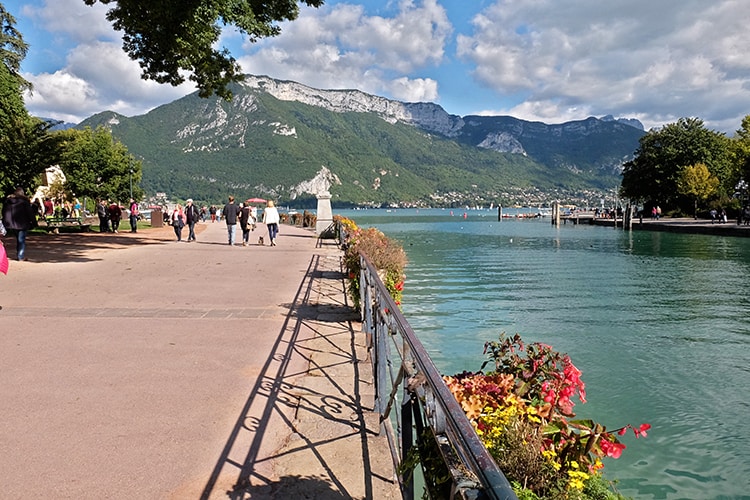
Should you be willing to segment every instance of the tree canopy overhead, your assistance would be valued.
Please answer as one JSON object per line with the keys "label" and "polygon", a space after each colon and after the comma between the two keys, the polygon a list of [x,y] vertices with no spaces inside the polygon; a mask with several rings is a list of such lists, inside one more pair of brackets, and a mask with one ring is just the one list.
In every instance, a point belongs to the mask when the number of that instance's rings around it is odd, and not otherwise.
{"label": "tree canopy overhead", "polygon": [[215,94],[225,98],[231,97],[231,91],[227,88],[229,83],[243,80],[241,69],[226,47],[218,50],[214,48],[224,26],[233,25],[252,42],[281,33],[277,22],[296,19],[299,12],[299,2],[316,8],[323,4],[323,0],[164,0],[154,1],[132,0],[83,0],[88,6],[98,2],[113,6],[106,15],[116,30],[123,31],[123,49],[133,60],[138,60],[143,70],[142,78],[178,86],[185,81],[184,70],[190,73],[189,79],[197,83],[200,97],[206,97]]}

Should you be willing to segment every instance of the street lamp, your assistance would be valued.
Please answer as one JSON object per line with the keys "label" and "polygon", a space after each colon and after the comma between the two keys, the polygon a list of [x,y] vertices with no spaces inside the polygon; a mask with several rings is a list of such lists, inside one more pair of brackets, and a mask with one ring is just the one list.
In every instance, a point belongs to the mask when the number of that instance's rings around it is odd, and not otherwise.
{"label": "street lamp", "polygon": [[132,181],[133,169],[131,166],[130,171],[130,198],[133,199],[133,190]]}

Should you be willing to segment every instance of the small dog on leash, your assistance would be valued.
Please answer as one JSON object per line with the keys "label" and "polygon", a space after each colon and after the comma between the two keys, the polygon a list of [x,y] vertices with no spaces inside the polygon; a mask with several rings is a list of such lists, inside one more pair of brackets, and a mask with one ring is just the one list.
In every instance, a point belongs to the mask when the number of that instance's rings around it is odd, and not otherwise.
{"label": "small dog on leash", "polygon": [[261,235],[258,239],[258,245],[259,245],[263,246],[264,244],[264,237],[262,236]]}

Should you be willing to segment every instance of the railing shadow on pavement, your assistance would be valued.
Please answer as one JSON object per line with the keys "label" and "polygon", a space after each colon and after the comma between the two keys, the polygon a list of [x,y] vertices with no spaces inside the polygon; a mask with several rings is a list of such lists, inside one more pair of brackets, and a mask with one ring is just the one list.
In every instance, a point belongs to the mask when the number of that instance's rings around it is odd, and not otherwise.
{"label": "railing shadow on pavement", "polygon": [[[376,387],[375,411],[380,414],[381,430],[387,435],[395,468],[400,471],[423,431],[430,431],[435,440],[443,461],[451,475],[450,499],[517,499],[511,486],[483,445],[461,407],[451,393],[425,350],[366,256],[360,254],[360,304],[363,328],[372,343],[372,361]],[[403,473],[400,477],[403,499],[414,499],[413,476]]]}
{"label": "railing shadow on pavement", "polygon": [[[361,455],[365,469],[358,471],[364,481],[365,497],[372,498],[371,478],[376,475],[369,467],[368,435],[377,435],[376,431],[368,430],[362,411],[362,399],[358,389],[360,377],[354,340],[355,334],[351,319],[358,319],[358,314],[348,304],[318,306],[313,296],[322,278],[335,284],[334,296],[345,297],[343,273],[330,273],[321,269],[321,257],[315,254],[310,263],[272,349],[253,386],[201,495],[201,499],[215,498],[227,482],[219,480],[229,474],[236,479],[231,489],[225,492],[230,499],[294,497],[298,494],[307,498],[330,499],[350,498],[345,481],[340,477],[319,448],[353,436],[362,447]],[[289,474],[277,479],[266,476],[271,463],[303,451],[326,473],[326,478],[309,476],[306,470],[299,475]],[[321,439],[306,435],[297,428],[293,415],[302,410],[345,428],[347,434]],[[276,419],[275,429],[280,419],[296,439],[292,446],[269,454],[261,448],[271,420]],[[325,350],[333,353],[333,357],[326,357],[327,364],[317,364],[314,354],[317,349],[305,337],[310,330],[319,341],[329,342],[332,335],[346,336],[348,344],[327,345]],[[335,388],[322,394],[297,385],[298,378],[313,370]],[[337,365],[352,365],[354,369],[354,391],[344,390],[329,374]],[[298,370],[290,364],[294,357],[308,363],[307,370]],[[330,322],[324,335],[315,331],[327,316]],[[241,461],[234,458],[243,453]]]}

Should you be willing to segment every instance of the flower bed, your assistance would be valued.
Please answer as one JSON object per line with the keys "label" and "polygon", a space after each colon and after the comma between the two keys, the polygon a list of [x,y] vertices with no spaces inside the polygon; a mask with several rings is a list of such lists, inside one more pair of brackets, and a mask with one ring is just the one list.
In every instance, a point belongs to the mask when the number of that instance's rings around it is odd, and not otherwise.
{"label": "flower bed", "polygon": [[359,308],[360,295],[359,286],[360,264],[359,253],[363,253],[380,272],[381,279],[397,305],[400,305],[404,286],[405,275],[404,271],[407,261],[406,255],[400,243],[386,236],[380,231],[374,228],[359,228],[353,220],[336,216],[333,220],[342,226],[344,234],[343,242],[344,252],[344,261],[349,280],[348,291],[355,307]]}
{"label": "flower bed", "polygon": [[[489,358],[477,373],[465,372],[452,376],[445,376],[444,380],[474,426],[480,438],[514,487],[520,498],[602,498],[617,497],[616,493],[608,492],[602,473],[604,457],[618,458],[626,447],[617,439],[631,429],[637,437],[645,437],[651,425],[643,424],[638,427],[627,425],[609,432],[603,425],[590,420],[575,420],[573,397],[585,404],[585,385],[578,370],[567,355],[555,351],[548,345],[537,343],[525,345],[518,334],[509,338],[502,334],[498,342],[486,342],[484,352]],[[491,362],[494,368],[487,373],[481,372]]]}

